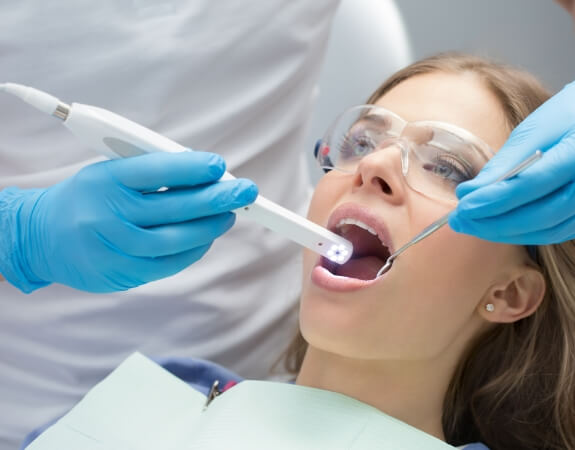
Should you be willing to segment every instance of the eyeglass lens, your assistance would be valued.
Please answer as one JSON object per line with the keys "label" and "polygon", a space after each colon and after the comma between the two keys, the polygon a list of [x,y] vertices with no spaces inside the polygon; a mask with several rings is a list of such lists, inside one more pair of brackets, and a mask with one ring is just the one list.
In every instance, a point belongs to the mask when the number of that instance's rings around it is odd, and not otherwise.
{"label": "eyeglass lens", "polygon": [[326,168],[333,168],[348,172],[355,172],[362,158],[385,148],[396,146],[400,148],[402,156],[402,171],[409,187],[425,195],[456,201],[455,189],[459,183],[474,178],[487,161],[486,155],[465,137],[458,134],[453,126],[446,129],[436,122],[418,122],[408,123],[394,114],[383,109],[366,106],[350,110],[339,118],[329,131],[323,140],[317,156],[320,165]]}

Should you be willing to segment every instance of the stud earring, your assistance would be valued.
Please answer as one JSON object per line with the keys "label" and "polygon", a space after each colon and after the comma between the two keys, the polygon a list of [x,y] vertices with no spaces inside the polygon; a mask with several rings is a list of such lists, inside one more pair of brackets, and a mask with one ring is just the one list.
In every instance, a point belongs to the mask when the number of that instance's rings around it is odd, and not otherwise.
{"label": "stud earring", "polygon": [[491,312],[493,312],[495,308],[494,304],[490,303],[486,304],[485,307],[486,311]]}

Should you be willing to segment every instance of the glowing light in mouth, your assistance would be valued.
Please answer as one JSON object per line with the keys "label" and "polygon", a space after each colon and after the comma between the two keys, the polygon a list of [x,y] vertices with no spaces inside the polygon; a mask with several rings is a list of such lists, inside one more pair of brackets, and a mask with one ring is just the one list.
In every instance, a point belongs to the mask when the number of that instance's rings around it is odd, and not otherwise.
{"label": "glowing light in mouth", "polygon": [[327,253],[327,258],[336,263],[340,264],[347,261],[349,254],[349,250],[343,245],[339,244],[334,244]]}

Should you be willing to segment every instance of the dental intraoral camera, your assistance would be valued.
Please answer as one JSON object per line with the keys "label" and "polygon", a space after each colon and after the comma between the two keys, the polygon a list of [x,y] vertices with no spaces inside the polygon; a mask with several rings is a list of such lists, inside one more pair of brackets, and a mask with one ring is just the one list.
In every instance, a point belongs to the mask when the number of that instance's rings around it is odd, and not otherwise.
{"label": "dental intraoral camera", "polygon": [[[33,88],[13,83],[0,84],[0,90],[16,96],[43,112],[61,119],[63,124],[78,138],[91,148],[111,159],[130,157],[155,152],[181,152],[190,150],[171,140],[153,131],[114,113],[97,107],[74,103],[69,105],[49,94]],[[344,264],[352,255],[353,247],[350,241],[282,207],[260,195],[254,203],[234,211],[237,215],[247,217],[275,232],[339,264]],[[230,180],[236,178],[226,171],[221,180]]]}

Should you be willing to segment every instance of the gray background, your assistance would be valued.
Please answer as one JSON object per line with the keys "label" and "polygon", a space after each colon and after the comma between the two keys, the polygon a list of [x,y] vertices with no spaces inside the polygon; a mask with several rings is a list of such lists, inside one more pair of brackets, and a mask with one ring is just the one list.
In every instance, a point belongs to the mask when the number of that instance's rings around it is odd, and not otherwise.
{"label": "gray background", "polygon": [[444,50],[462,50],[496,58],[506,62],[521,66],[539,77],[551,90],[556,91],[569,81],[575,80],[575,37],[571,16],[552,0],[397,0],[396,2],[403,16],[411,43],[413,56],[416,59]]}

